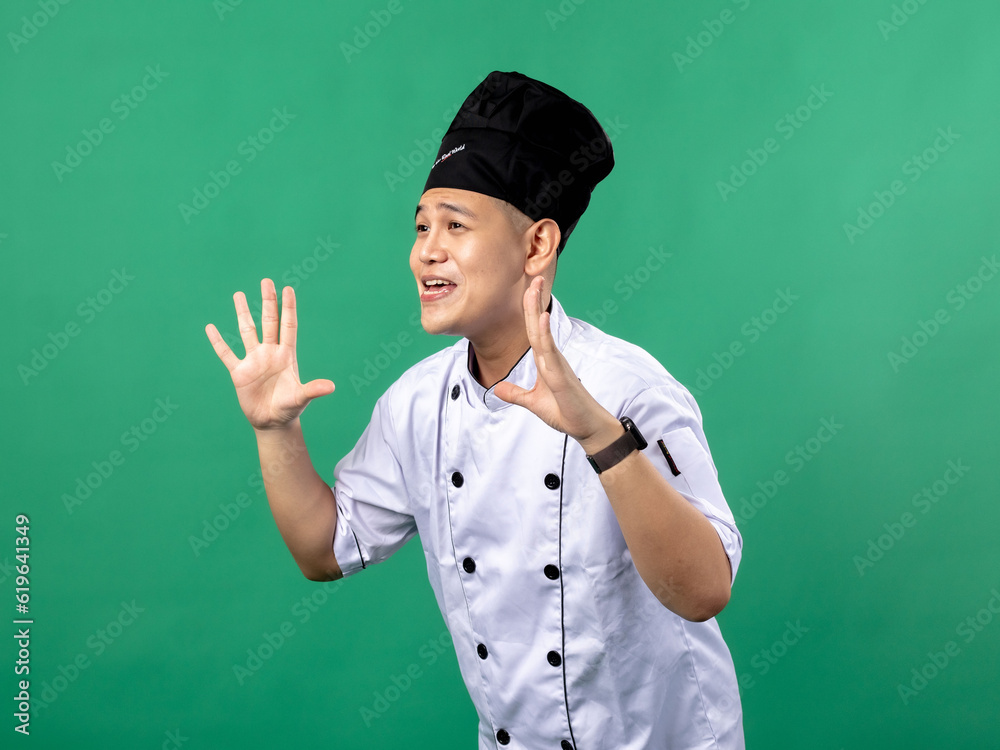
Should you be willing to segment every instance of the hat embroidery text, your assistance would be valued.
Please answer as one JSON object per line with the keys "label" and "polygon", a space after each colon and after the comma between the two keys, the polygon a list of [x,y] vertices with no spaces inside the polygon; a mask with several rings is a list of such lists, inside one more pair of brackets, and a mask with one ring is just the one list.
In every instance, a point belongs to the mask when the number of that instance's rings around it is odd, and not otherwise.
{"label": "hat embroidery text", "polygon": [[463,143],[462,145],[454,148],[447,153],[443,155],[435,161],[431,168],[432,170],[439,163],[444,160],[448,158],[452,155],[457,152],[465,149],[465,144]]}

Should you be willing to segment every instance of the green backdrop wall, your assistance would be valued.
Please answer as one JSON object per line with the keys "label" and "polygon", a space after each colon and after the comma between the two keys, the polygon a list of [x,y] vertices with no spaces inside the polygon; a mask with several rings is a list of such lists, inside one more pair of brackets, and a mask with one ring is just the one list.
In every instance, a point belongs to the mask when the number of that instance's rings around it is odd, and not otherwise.
{"label": "green backdrop wall", "polygon": [[[591,0],[475,4],[417,0],[279,3],[10,0],[0,11],[3,118],[0,247],[5,283],[0,578],[10,637],[30,618],[30,737],[16,735],[17,640],[0,647],[7,701],[4,747],[249,748],[319,743],[334,748],[474,746],[476,721],[415,540],[376,569],[329,586],[304,580],[280,539],[261,489],[254,437],[203,328],[214,321],[240,354],[231,294],[244,289],[257,312],[263,276],[297,289],[301,376],[332,378],[338,392],[310,405],[302,420],[314,464],[325,479],[361,433],[377,397],[407,366],[454,340],[429,337],[413,321],[418,307],[407,265],[414,208],[437,140],[465,96],[490,70],[517,70],[559,87],[591,107],[613,139],[617,162],[567,247],[554,290],[569,313],[644,346],[697,395],[721,481],[744,536],[744,554],[731,602],[719,618],[741,679],[748,747],[887,748],[995,746],[1000,599],[997,535],[998,218],[1000,9],[995,3],[926,1],[614,3]],[[29,517],[30,599],[26,615],[15,610],[17,514]]]}

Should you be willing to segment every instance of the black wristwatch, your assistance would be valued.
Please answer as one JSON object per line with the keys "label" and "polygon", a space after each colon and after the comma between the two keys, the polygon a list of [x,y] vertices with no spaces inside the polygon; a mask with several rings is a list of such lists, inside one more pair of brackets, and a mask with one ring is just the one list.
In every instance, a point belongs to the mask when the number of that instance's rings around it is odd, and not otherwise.
{"label": "black wristwatch", "polygon": [[642,450],[647,447],[647,443],[631,419],[623,416],[620,420],[626,432],[608,446],[595,454],[585,456],[598,474],[612,467],[636,450]]}

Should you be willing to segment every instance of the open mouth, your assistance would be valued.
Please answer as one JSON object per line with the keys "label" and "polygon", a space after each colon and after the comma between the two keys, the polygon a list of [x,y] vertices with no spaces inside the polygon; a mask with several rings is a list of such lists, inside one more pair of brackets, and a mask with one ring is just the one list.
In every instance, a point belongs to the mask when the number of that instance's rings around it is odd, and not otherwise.
{"label": "open mouth", "polygon": [[434,278],[428,278],[423,281],[423,289],[420,295],[421,301],[433,301],[445,297],[455,290],[456,284],[446,279]]}

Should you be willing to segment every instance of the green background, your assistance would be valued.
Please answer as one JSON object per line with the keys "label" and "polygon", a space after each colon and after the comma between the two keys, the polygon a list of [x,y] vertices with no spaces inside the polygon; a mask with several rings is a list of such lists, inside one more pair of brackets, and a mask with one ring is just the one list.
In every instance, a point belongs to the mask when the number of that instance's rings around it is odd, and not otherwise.
{"label": "green background", "polygon": [[[259,488],[255,440],[203,328],[212,321],[237,345],[232,293],[244,289],[255,312],[264,275],[297,288],[301,376],[332,378],[339,390],[309,407],[302,419],[313,462],[325,479],[361,434],[376,399],[407,366],[454,341],[430,337],[411,321],[418,306],[407,264],[414,208],[429,165],[420,145],[446,126],[463,98],[491,70],[518,70],[584,101],[613,137],[617,163],[567,246],[554,291],[568,312],[646,348],[697,393],[719,477],[744,535],[744,554],[731,602],[718,618],[741,677],[748,747],[831,748],[995,747],[1000,638],[996,487],[999,280],[990,269],[998,238],[1000,5],[977,2],[711,2],[694,7],[650,2],[451,3],[417,0],[386,3],[12,2],[0,9],[0,87],[4,101],[0,233],[7,327],[3,377],[1,578],[4,613],[13,613],[14,514],[31,518],[31,695],[51,698],[9,747],[248,748],[320,743],[329,747],[474,747],[477,725],[415,541],[378,567],[328,589],[304,579],[284,547]],[[13,735],[14,645],[9,636],[0,656],[7,706],[2,732]],[[194,215],[181,211],[233,159],[240,170]],[[844,230],[897,180],[902,188],[860,235]],[[250,675],[233,671],[285,623],[288,636]],[[83,500],[66,501],[115,451],[122,460]],[[275,107],[293,118],[256,152],[245,140],[270,126]],[[105,118],[107,131],[93,149],[77,147]],[[671,256],[658,270],[648,271],[651,247]],[[952,641],[952,655],[939,671],[930,659]],[[841,426],[824,442],[816,439],[825,418]],[[779,290],[798,299],[773,313]],[[132,602],[142,612],[109,628]]]}

